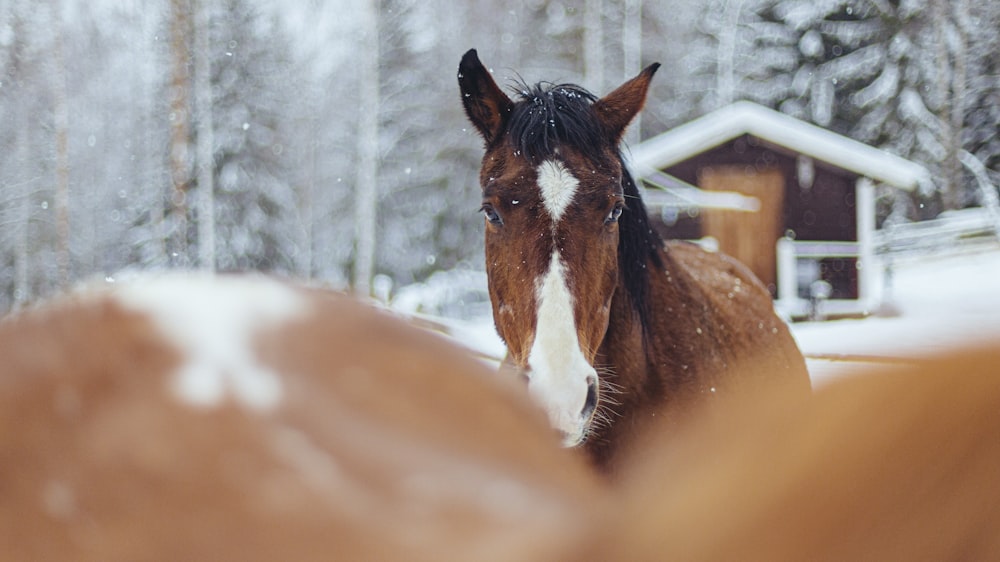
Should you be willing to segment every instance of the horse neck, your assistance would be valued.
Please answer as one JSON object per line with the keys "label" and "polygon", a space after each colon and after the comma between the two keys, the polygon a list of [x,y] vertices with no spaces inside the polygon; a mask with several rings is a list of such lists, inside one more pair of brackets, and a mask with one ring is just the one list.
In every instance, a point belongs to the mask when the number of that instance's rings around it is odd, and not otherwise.
{"label": "horse neck", "polygon": [[615,422],[597,432],[587,444],[587,453],[594,465],[613,479],[618,470],[614,459],[622,455],[621,443],[631,443],[631,439],[642,424],[636,425],[636,420],[643,419],[651,406],[662,394],[662,388],[652,367],[648,334],[624,281],[620,277],[618,287],[612,298],[608,327],[599,349],[595,364],[602,379],[614,385],[603,388],[607,392],[611,392],[609,405],[604,406],[611,411],[608,415]]}
{"label": "horse neck", "polygon": [[643,326],[644,315],[640,314],[633,296],[629,292],[624,279],[624,273],[620,269],[618,287],[612,298],[608,328],[599,350],[599,359],[602,367],[607,367],[615,376],[614,384],[621,386],[626,391],[644,383],[648,369],[647,344],[647,326]]}
{"label": "horse neck", "polygon": [[[700,308],[698,294],[685,270],[679,266],[666,247],[648,259],[646,270],[649,274],[646,305],[650,307],[645,314],[640,314],[637,305],[622,279],[612,301],[608,328],[600,349],[600,357],[615,374],[615,383],[623,388],[623,393],[650,397],[659,396],[681,383],[685,377],[694,373],[685,371],[684,365],[694,362],[695,358],[690,356],[690,346],[678,345],[692,329],[687,321],[692,315],[691,307]],[[670,364],[674,377],[655,376],[666,364]],[[623,396],[626,401],[639,401],[639,397]]]}

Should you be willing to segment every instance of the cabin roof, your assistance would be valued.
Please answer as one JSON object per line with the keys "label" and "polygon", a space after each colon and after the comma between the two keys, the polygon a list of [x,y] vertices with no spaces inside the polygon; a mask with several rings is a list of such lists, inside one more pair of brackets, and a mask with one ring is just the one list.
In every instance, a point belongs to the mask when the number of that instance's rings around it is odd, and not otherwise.
{"label": "cabin roof", "polygon": [[845,170],[903,189],[911,190],[929,180],[929,174],[923,166],[882,150],[749,101],[738,101],[642,142],[633,149],[631,161],[641,178],[653,169],[662,169],[684,161],[743,135],[747,134]]}

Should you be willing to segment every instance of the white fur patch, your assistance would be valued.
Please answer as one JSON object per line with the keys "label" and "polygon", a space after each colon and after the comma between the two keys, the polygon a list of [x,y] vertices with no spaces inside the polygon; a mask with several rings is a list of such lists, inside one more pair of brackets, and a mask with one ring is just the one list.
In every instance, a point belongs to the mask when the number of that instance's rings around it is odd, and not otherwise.
{"label": "white fur patch", "polygon": [[582,414],[588,391],[588,378],[596,379],[596,372],[586,359],[580,348],[573,308],[573,297],[569,290],[560,254],[557,249],[552,255],[549,268],[537,289],[537,321],[534,341],[528,357],[528,363],[531,369],[529,388],[532,395],[545,408],[554,427],[565,432],[565,445],[575,445],[582,439],[585,423]]}
{"label": "white fur patch", "polygon": [[119,302],[126,308],[150,315],[153,321],[171,343],[178,347],[184,358],[172,381],[172,389],[181,400],[193,405],[205,407],[218,405],[230,395],[243,405],[260,410],[272,408],[280,402],[283,392],[280,376],[259,361],[253,348],[254,337],[262,331],[304,316],[307,312],[306,300],[293,289],[275,281],[257,277],[228,277],[205,274],[175,274],[124,282],[115,293]]}
{"label": "white fur patch", "polygon": [[565,210],[573,200],[579,186],[579,182],[559,160],[548,160],[539,165],[537,170],[538,184],[541,191],[542,199],[546,209],[555,222],[560,220]]}

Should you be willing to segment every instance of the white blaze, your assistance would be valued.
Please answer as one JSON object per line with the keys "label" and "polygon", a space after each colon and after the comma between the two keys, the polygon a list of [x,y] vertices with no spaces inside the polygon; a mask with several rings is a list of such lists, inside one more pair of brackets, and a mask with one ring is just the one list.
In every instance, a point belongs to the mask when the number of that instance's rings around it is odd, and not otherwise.
{"label": "white blaze", "polygon": [[548,160],[539,165],[537,170],[538,182],[543,202],[554,223],[560,220],[565,210],[572,201],[579,185],[578,181],[565,167],[562,163],[556,160]]}
{"label": "white blaze", "polygon": [[529,387],[530,393],[545,408],[553,426],[565,433],[564,445],[571,446],[577,444],[582,438],[587,420],[583,418],[582,413],[588,395],[588,380],[596,380],[596,372],[581,352],[574,316],[572,295],[569,290],[560,254],[556,249],[551,258],[549,268],[537,288],[537,321],[534,341],[528,357],[528,364],[531,369]]}
{"label": "white blaze", "polygon": [[[545,409],[553,426],[565,434],[564,445],[573,446],[582,440],[587,421],[582,414],[588,391],[588,380],[596,380],[596,372],[581,352],[573,308],[573,298],[567,283],[565,268],[557,248],[552,254],[548,270],[536,287],[537,317],[534,341],[528,357],[530,376],[529,389],[532,395]],[[538,184],[543,203],[552,220],[553,231],[577,193],[579,182],[559,160],[546,160],[537,169]]]}

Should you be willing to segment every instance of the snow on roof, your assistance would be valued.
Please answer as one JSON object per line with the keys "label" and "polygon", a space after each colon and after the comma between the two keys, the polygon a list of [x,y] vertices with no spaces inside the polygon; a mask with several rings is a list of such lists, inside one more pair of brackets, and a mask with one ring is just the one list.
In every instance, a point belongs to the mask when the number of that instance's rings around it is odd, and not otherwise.
{"label": "snow on roof", "polygon": [[641,178],[654,169],[662,169],[688,159],[742,135],[747,134],[849,171],[900,188],[910,190],[929,180],[928,171],[921,165],[822,128],[748,101],[739,101],[705,115],[641,143],[632,152],[632,163]]}

